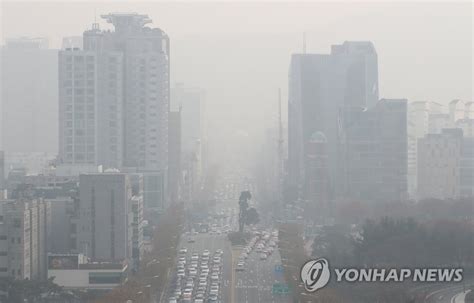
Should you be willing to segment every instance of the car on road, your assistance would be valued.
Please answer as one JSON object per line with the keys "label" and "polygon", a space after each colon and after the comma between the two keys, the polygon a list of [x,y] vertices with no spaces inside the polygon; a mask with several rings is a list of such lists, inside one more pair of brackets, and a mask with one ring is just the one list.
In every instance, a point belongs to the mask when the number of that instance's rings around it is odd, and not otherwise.
{"label": "car on road", "polygon": [[235,270],[238,271],[243,271],[245,270],[244,263],[245,262],[238,262]]}
{"label": "car on road", "polygon": [[187,298],[191,299],[192,295],[192,289],[190,288],[186,288],[183,293],[183,299],[187,299]]}
{"label": "car on road", "polygon": [[267,258],[267,254],[265,253],[261,253],[260,256],[260,260],[266,260]]}
{"label": "car on road", "polygon": [[178,303],[177,299],[173,297],[172,296],[169,300],[169,303]]}
{"label": "car on road", "polygon": [[190,243],[195,243],[196,241],[194,237],[189,237],[187,242]]}
{"label": "car on road", "polygon": [[218,297],[217,294],[210,294],[209,297],[209,302],[216,302],[218,301]]}
{"label": "car on road", "polygon": [[184,269],[179,269],[177,273],[177,276],[180,277],[184,277],[185,275],[185,273]]}
{"label": "car on road", "polygon": [[183,255],[185,255],[187,253],[187,249],[188,248],[184,247],[180,249],[179,253]]}

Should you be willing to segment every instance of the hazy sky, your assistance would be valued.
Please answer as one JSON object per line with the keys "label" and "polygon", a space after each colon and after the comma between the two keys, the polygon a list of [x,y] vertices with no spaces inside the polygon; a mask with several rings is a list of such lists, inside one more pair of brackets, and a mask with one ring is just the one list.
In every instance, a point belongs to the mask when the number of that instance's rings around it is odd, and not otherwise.
{"label": "hazy sky", "polygon": [[274,2],[270,1],[258,2],[132,2],[128,1],[102,2],[2,2],[2,39],[21,36],[48,37],[52,47],[60,47],[62,37],[82,34],[94,21],[95,15],[102,28],[110,28],[100,18],[101,14],[112,12],[135,12],[147,14],[154,20],[152,26],[161,28],[170,35],[172,48],[172,81],[204,88],[207,92],[211,126],[222,123],[232,128],[261,129],[263,125],[274,123],[277,100],[277,88],[282,87],[284,103],[286,99],[288,67],[291,53],[302,51],[302,33],[306,32],[308,52],[329,53],[330,45],[341,43],[346,40],[370,40],[374,42],[379,58],[380,96],[387,98],[407,98],[411,100],[431,100],[446,103],[455,98],[472,100],[473,90],[472,64],[473,46],[472,2],[431,2],[427,1],[395,2],[358,2],[354,1],[338,2]]}

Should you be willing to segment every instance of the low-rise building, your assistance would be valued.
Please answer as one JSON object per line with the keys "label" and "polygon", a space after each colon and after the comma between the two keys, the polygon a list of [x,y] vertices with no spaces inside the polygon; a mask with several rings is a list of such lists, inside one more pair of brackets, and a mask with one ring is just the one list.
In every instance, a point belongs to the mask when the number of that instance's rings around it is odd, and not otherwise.
{"label": "low-rise building", "polygon": [[128,274],[128,265],[126,261],[96,262],[91,262],[88,258],[81,254],[50,254],[48,257],[48,278],[54,278],[54,282],[65,289],[102,290],[112,289],[127,281]]}

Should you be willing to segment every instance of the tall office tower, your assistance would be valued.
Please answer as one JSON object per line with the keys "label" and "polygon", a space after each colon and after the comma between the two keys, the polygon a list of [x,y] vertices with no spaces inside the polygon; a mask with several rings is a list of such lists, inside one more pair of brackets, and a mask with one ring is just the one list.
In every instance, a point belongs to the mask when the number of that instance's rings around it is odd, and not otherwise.
{"label": "tall office tower", "polygon": [[338,195],[343,184],[343,179],[340,159],[343,155],[340,149],[341,133],[341,124],[340,115],[344,108],[361,108],[372,107],[378,102],[378,76],[377,55],[372,42],[345,42],[341,45],[333,45],[330,54],[292,54],[289,73],[288,128],[288,171],[289,175],[288,184],[301,192],[305,181],[305,171],[304,160],[306,156],[305,146],[315,132],[320,131],[324,133],[327,139],[327,147],[330,195]]}
{"label": "tall office tower", "polygon": [[133,215],[131,199],[132,195],[130,181],[128,175],[121,173],[109,172],[111,173],[84,174],[80,175],[80,179],[79,198],[80,202],[79,209],[79,219],[77,225],[77,247],[78,253],[82,253],[94,260],[129,260],[132,255],[132,230]]}
{"label": "tall office tower", "polygon": [[49,214],[49,203],[41,200],[9,200],[0,202],[0,211],[2,218],[0,226],[0,277],[11,277],[15,279],[46,279],[47,275],[47,235],[48,225],[50,221]]}
{"label": "tall office tower", "polygon": [[403,99],[381,99],[374,107],[367,109],[352,109],[344,116],[344,140],[345,158],[343,162],[345,167],[344,172],[346,180],[345,191],[345,196],[358,200],[385,201],[401,201],[407,199],[407,155],[408,151],[407,144],[407,101]]}
{"label": "tall office tower", "polygon": [[188,87],[181,83],[177,83],[172,90],[172,109],[181,111],[181,164],[183,169],[189,178],[192,193],[199,185],[202,176],[202,172],[205,170],[207,163],[207,140],[205,120],[204,116],[205,110],[205,91],[199,88]]}
{"label": "tall office tower", "polygon": [[24,153],[39,152],[57,152],[57,102],[58,98],[57,83],[58,72],[57,63],[57,50],[48,48],[48,40],[43,38],[20,38],[7,40],[5,46],[0,49],[1,55],[1,76],[0,127],[0,150],[7,152],[20,152]]}
{"label": "tall office tower", "polygon": [[416,198],[417,186],[416,182],[417,178],[417,140],[424,137],[429,131],[429,127],[430,117],[434,117],[436,115],[440,115],[443,111],[443,105],[436,102],[422,101],[408,102],[407,122],[408,144],[407,181],[409,198]]}
{"label": "tall office tower", "polygon": [[169,38],[161,29],[144,27],[152,21],[147,16],[135,14],[112,14],[101,16],[115,27],[115,31],[101,31],[97,24],[83,34],[83,50],[67,49],[60,52],[60,161],[70,165],[103,165],[111,168],[132,167],[149,171],[167,171],[169,91]]}

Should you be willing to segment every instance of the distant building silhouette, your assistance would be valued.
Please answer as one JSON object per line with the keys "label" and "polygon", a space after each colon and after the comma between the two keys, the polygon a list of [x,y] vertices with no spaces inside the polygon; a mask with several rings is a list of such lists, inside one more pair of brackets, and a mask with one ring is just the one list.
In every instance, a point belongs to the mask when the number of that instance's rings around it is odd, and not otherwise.
{"label": "distant building silhouette", "polygon": [[296,54],[292,55],[289,73],[288,120],[288,184],[302,192],[306,174],[304,162],[306,155],[305,145],[315,132],[320,131],[324,133],[327,139],[328,168],[330,193],[331,196],[337,195],[343,192],[344,184],[343,168],[340,160],[343,155],[341,148],[341,122],[340,117],[345,108],[363,108],[372,107],[378,102],[378,77],[377,54],[372,42],[345,42],[341,45],[333,45],[330,54]]}

